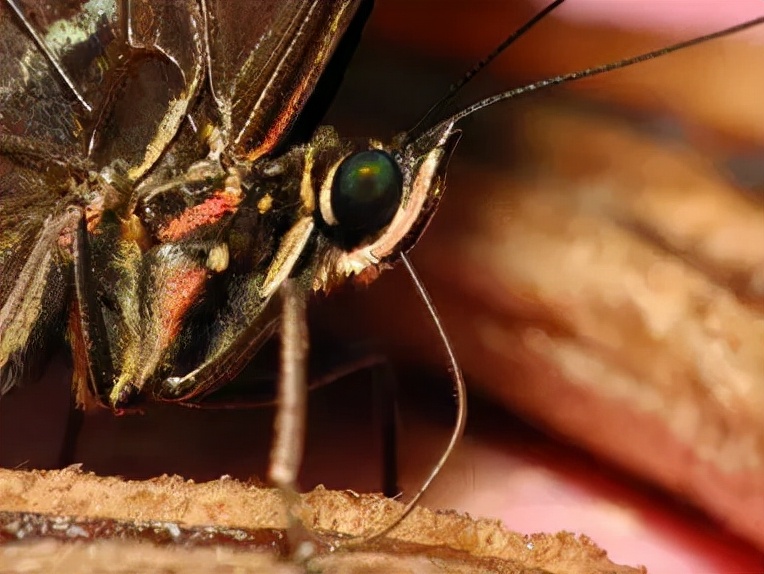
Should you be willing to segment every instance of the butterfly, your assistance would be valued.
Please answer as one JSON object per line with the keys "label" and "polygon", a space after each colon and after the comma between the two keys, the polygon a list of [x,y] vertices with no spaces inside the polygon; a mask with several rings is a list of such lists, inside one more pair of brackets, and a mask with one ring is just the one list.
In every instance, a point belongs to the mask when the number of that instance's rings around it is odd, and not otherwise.
{"label": "butterfly", "polygon": [[[333,90],[326,82],[343,66],[372,5],[365,1],[321,2],[112,2],[48,8],[7,0],[0,10],[3,62],[0,71],[0,362],[0,394],[13,390],[54,338],[66,335],[74,363],[73,391],[79,406],[125,410],[140,400],[195,404],[227,384],[271,336],[280,331],[279,415],[269,475],[274,483],[293,490],[303,448],[307,348],[306,302],[312,291],[328,291],[345,281],[367,283],[398,260],[407,268],[439,331],[450,361],[460,406],[449,446],[405,511],[409,511],[440,468],[463,431],[466,414],[465,386],[455,357],[434,308],[406,255],[426,228],[444,193],[447,162],[459,139],[458,122],[477,111],[520,94],[606,72],[691,45],[696,40],[612,64],[543,80],[484,99],[451,114],[445,110],[475,68],[413,127],[387,143],[372,139],[343,139],[330,127],[316,125]],[[505,41],[487,61],[560,4],[558,0]]]}

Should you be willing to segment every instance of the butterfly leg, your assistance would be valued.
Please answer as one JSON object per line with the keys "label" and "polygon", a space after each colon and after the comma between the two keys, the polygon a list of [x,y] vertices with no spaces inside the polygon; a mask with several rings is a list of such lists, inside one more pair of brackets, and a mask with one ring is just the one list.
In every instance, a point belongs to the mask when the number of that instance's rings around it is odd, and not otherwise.
{"label": "butterfly leg", "polygon": [[85,414],[82,409],[78,407],[75,397],[70,394],[69,406],[63,434],[62,446],[58,453],[57,468],[65,468],[78,462],[77,457],[77,448],[79,437],[83,427]]}
{"label": "butterfly leg", "polygon": [[71,244],[71,250],[74,263],[74,278],[75,296],[70,309],[68,331],[74,365],[73,382],[74,398],[77,406],[83,408],[105,405],[101,395],[113,385],[114,372],[106,329],[98,300],[94,282],[88,275],[91,266],[85,218],[83,213]]}
{"label": "butterfly leg", "polygon": [[282,300],[282,312],[280,374],[277,402],[277,410],[269,471],[269,477],[272,482],[283,489],[294,491],[304,448],[307,390],[308,331],[306,313],[306,302],[304,294],[292,279],[286,279],[280,288]]}
{"label": "butterfly leg", "polygon": [[376,429],[381,458],[381,490],[384,495],[391,498],[400,494],[398,470],[398,389],[395,369],[389,357],[367,342],[362,341],[360,345],[355,345],[350,349],[343,349],[341,355],[337,356],[321,348],[316,354],[320,356],[321,364],[315,368],[320,374],[311,380],[309,391],[317,391],[338,381],[367,371],[372,385],[373,422]]}
{"label": "butterfly leg", "polygon": [[382,464],[382,494],[387,497],[394,497],[400,494],[398,459],[398,405],[397,382],[394,369],[386,356],[383,361],[379,362],[372,366],[372,383],[374,387],[374,402],[376,415],[379,421]]}
{"label": "butterfly leg", "polygon": [[309,347],[305,292],[294,280],[287,278],[280,286],[282,305],[280,368],[277,397],[277,408],[268,474],[270,481],[278,487],[286,500],[292,551],[296,558],[307,559],[312,553],[312,539],[294,512],[299,509],[300,499],[296,489],[297,479],[304,452],[307,397],[308,388],[307,377],[308,347]]}
{"label": "butterfly leg", "polygon": [[66,215],[66,225],[61,228],[57,241],[60,249],[71,264],[74,294],[70,299],[68,322],[68,335],[74,366],[69,411],[65,427],[63,444],[58,459],[59,467],[65,467],[75,462],[77,440],[84,422],[83,408],[104,404],[98,399],[97,390],[109,381],[107,377],[111,376],[111,364],[103,321],[92,282],[87,275],[90,263],[84,212],[80,208],[70,207]]}
{"label": "butterfly leg", "polygon": [[[302,460],[304,447],[308,388],[307,370],[308,358],[308,333],[305,292],[294,280],[288,279],[281,284],[282,310],[280,373],[276,402],[277,409],[268,479],[281,489],[287,503],[290,536],[293,557],[299,559],[309,558],[313,546],[322,542],[307,531],[297,517],[300,501],[296,488],[297,478]],[[387,494],[397,494],[397,418],[395,377],[389,360],[381,354],[365,352],[356,359],[329,368],[320,379],[313,381],[309,388],[316,389],[362,370],[370,369],[374,386],[375,406],[382,425],[383,471],[383,486]]]}

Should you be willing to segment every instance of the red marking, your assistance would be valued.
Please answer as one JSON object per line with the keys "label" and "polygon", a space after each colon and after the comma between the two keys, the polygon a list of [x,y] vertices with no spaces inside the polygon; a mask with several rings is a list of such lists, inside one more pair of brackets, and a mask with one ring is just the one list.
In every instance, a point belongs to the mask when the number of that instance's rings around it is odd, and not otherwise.
{"label": "red marking", "polygon": [[85,207],[85,215],[87,230],[91,234],[95,233],[100,224],[104,206],[103,197],[99,197]]}
{"label": "red marking", "polygon": [[75,242],[74,239],[74,234],[72,229],[67,227],[62,229],[57,239],[57,243],[59,248],[70,253]]}
{"label": "red marking", "polygon": [[121,408],[113,409],[112,412],[115,416],[120,417],[132,415],[143,415],[146,411],[144,409],[135,407],[137,408]]}
{"label": "red marking", "polygon": [[183,267],[163,278],[164,282],[160,285],[159,298],[159,336],[161,348],[167,348],[178,335],[184,318],[192,306],[199,298],[204,290],[208,274],[207,270],[202,267]]}
{"label": "red marking", "polygon": [[79,304],[75,298],[72,303],[69,311],[68,326],[68,337],[73,359],[73,366],[72,389],[75,400],[76,406],[86,411],[101,407],[106,407],[92,386],[94,382],[90,381],[88,363],[89,358],[84,334],[82,330],[82,318]]}
{"label": "red marking", "polygon": [[241,200],[240,195],[223,191],[217,191],[211,197],[202,203],[186,210],[178,217],[162,228],[158,234],[160,241],[165,242],[177,241],[189,235],[201,227],[215,224],[227,215],[235,213]]}

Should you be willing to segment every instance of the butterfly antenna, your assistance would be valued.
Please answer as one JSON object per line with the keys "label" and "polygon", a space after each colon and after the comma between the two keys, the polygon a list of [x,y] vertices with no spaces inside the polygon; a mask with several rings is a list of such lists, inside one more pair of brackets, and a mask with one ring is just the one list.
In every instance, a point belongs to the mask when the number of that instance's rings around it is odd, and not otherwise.
{"label": "butterfly antenna", "polygon": [[6,0],[6,3],[16,15],[37,46],[48,60],[62,80],[82,106],[88,113],[92,112],[92,107],[80,92],[71,78],[63,68],[60,62],[54,54],[14,0]]}
{"label": "butterfly antenna", "polygon": [[401,258],[420,298],[427,310],[437,331],[449,363],[449,368],[452,378],[457,409],[455,421],[449,441],[437,462],[432,468],[414,496],[408,501],[400,514],[390,523],[378,531],[352,540],[346,544],[351,545],[364,544],[381,537],[387,534],[401,523],[412,511],[440,472],[455,449],[464,432],[467,414],[467,398],[466,385],[452,345],[432,300],[422,281],[418,275],[411,262],[405,254],[401,254]]}
{"label": "butterfly antenna", "polygon": [[503,101],[528,93],[552,86],[575,81],[603,74],[615,70],[627,67],[710,41],[737,33],[764,23],[764,16],[709,34],[674,44],[670,46],[614,62],[537,81],[481,100],[467,107],[437,124],[428,130],[425,135],[440,133],[446,124],[458,121],[482,109]]}
{"label": "butterfly antenna", "polygon": [[429,125],[440,120],[445,109],[453,100],[456,94],[479,73],[508,48],[512,44],[558,7],[566,0],[555,0],[534,16],[511,34],[482,59],[466,72],[458,82],[452,84],[445,95],[438,100],[408,133],[416,133],[424,125]]}

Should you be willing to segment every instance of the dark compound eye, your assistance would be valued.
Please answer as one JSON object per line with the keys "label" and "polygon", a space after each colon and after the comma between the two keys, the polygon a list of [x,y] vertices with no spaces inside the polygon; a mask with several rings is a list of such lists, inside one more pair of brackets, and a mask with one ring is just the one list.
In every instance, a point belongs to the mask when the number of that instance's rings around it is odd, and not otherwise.
{"label": "dark compound eye", "polygon": [[369,150],[352,155],[345,159],[338,168],[332,185],[331,206],[334,217],[343,230],[360,235],[367,235],[377,232],[390,222],[399,207],[402,195],[402,175],[397,163],[388,153],[378,150]]}

